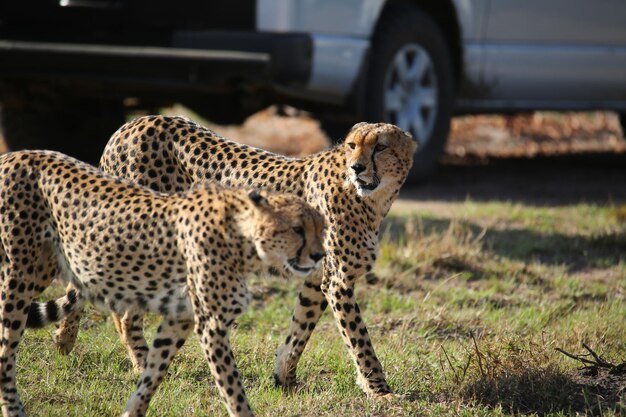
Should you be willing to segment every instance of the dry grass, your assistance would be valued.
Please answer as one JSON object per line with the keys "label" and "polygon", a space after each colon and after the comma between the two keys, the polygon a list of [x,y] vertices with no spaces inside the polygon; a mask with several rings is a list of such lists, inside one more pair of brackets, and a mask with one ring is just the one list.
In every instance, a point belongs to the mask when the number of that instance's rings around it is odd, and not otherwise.
{"label": "dry grass", "polygon": [[[379,262],[373,275],[357,286],[357,297],[378,354],[383,363],[391,386],[401,395],[398,399],[383,402],[367,399],[355,384],[354,370],[330,314],[326,314],[317,327],[298,368],[299,386],[289,394],[271,386],[274,351],[286,333],[298,283],[257,279],[250,283],[255,302],[249,312],[241,317],[232,337],[235,353],[252,405],[258,415],[315,416],[506,416],[510,415],[559,416],[573,415],[616,416],[626,414],[626,375],[586,374],[578,370],[579,363],[555,351],[557,347],[577,353],[583,341],[614,363],[624,361],[626,325],[626,265],[623,254],[626,238],[623,227],[607,207],[580,205],[549,209],[502,203],[475,203],[470,201],[451,205],[444,215],[426,211],[393,211],[385,227]],[[51,329],[27,333],[18,359],[20,388],[31,416],[90,416],[119,414],[136,380],[124,351],[105,315],[92,315],[73,354],[64,358],[51,350]],[[193,337],[184,347],[152,403],[149,415],[226,416],[198,343]],[[155,320],[151,320],[150,335],[154,330]]]}
{"label": "dry grass", "polygon": [[545,112],[536,112],[512,116],[482,115],[460,117],[453,119],[450,137],[446,147],[446,154],[461,157],[531,157],[541,155],[558,155],[591,152],[626,152],[626,145],[617,115],[610,112],[573,112],[567,113]]}
{"label": "dry grass", "polygon": [[163,114],[174,115],[180,115],[191,118],[208,127],[226,138],[288,156],[300,157],[315,153],[331,146],[330,140],[321,128],[320,123],[308,114],[292,107],[274,105],[251,115],[239,126],[226,126],[214,124],[201,118],[184,107],[178,106],[163,110]]}
{"label": "dry grass", "polygon": [[542,343],[529,343],[526,339],[520,340],[494,340],[484,343],[477,343],[473,352],[468,353],[469,364],[461,395],[466,401],[473,401],[493,408],[498,407],[512,414],[530,413],[540,415],[563,413],[578,413],[601,416],[604,410],[620,409],[620,390],[623,389],[626,378],[620,378],[621,382],[601,388],[595,379],[586,380],[575,370],[566,370],[561,364],[562,360],[554,351],[552,347]]}

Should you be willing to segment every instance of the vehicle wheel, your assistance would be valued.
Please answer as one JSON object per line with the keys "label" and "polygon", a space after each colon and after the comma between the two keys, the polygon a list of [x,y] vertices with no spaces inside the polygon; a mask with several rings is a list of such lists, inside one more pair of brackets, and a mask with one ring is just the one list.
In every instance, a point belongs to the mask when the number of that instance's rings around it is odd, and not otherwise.
{"label": "vehicle wheel", "polygon": [[383,17],[374,36],[366,80],[365,99],[365,113],[368,120],[392,123],[411,133],[419,145],[408,181],[413,182],[421,180],[433,171],[447,139],[454,102],[454,81],[451,57],[443,33],[433,19],[422,11],[412,7],[404,7],[387,11]]}
{"label": "vehicle wheel", "polygon": [[0,121],[2,125],[2,130],[9,150],[32,149],[50,149],[59,151],[94,165],[98,164],[102,152],[109,138],[125,121],[124,111],[121,102],[109,100],[81,99],[71,99],[55,100],[55,106],[39,106],[36,102],[36,98],[25,101],[4,101],[0,110]]}

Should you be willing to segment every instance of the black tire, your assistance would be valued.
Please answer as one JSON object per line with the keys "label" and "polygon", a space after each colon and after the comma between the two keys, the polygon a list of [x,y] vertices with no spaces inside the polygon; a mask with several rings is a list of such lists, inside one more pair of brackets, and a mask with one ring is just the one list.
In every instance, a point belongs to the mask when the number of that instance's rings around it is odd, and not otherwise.
{"label": "black tire", "polygon": [[454,82],[452,61],[445,37],[438,25],[429,15],[412,6],[401,6],[385,11],[373,37],[365,88],[365,118],[373,122],[381,121],[398,124],[385,108],[385,85],[388,72],[393,68],[395,55],[416,45],[426,52],[432,63],[432,70],[435,75],[430,81],[437,88],[435,110],[429,129],[424,130],[430,132],[417,151],[412,169],[407,180],[409,182],[421,181],[434,171],[448,136],[454,105]]}
{"label": "black tire", "polygon": [[43,106],[38,103],[37,98],[33,97],[27,100],[7,100],[2,103],[0,109],[0,121],[2,125],[2,131],[9,150],[32,149],[47,149],[56,150],[72,156],[80,160],[97,165],[105,145],[112,134],[124,123],[125,119],[122,103],[117,101],[109,100],[56,98],[54,106]]}

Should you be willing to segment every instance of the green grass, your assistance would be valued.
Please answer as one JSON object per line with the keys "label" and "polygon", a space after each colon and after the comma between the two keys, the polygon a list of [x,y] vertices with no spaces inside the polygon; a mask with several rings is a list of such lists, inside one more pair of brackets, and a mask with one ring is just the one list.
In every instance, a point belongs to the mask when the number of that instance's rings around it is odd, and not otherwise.
{"label": "green grass", "polygon": [[[586,205],[545,208],[503,203],[466,202],[446,205],[446,210],[393,210],[383,228],[381,256],[374,273],[357,284],[357,296],[376,349],[393,389],[401,396],[393,400],[379,401],[366,398],[355,384],[355,371],[328,312],[324,315],[303,355],[298,371],[299,387],[289,394],[272,386],[274,351],[286,333],[297,291],[297,282],[255,280],[250,284],[256,299],[250,311],[240,319],[231,339],[253,409],[261,416],[407,416],[602,415],[626,415],[626,375],[585,376],[577,369],[580,364],[555,351],[557,347],[580,354],[583,341],[614,364],[626,360],[626,233],[612,208]],[[28,413],[34,416],[96,416],[120,414],[137,378],[109,320],[104,316],[90,312],[73,353],[65,358],[53,350],[51,329],[26,332],[18,357],[18,383]],[[227,416],[197,341],[193,336],[181,351],[152,402],[149,416]],[[148,334],[152,336],[157,319],[151,318]]]}

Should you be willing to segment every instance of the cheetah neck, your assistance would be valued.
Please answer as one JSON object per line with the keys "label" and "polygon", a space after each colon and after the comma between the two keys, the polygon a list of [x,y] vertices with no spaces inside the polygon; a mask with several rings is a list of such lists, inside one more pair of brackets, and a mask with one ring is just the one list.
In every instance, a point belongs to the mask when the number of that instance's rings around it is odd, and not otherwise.
{"label": "cheetah neck", "polygon": [[248,274],[262,269],[263,265],[254,243],[255,236],[254,221],[254,212],[241,196],[234,194],[229,198],[224,211],[224,216],[226,227],[225,240],[231,243],[234,249],[237,253],[237,258],[246,262],[239,262],[242,274]]}
{"label": "cheetah neck", "polygon": [[[297,194],[302,188],[302,178],[304,166],[301,159],[287,157],[218,137],[214,134],[210,139],[192,141],[188,138],[182,138],[174,144],[180,168],[191,182],[213,181],[227,187],[246,187]],[[207,140],[212,141],[207,146]]]}
{"label": "cheetah neck", "polygon": [[[238,274],[245,275],[262,267],[262,263],[254,243],[254,214],[246,198],[247,192],[243,190],[226,189],[216,183],[196,183],[192,188],[180,194],[174,194],[169,197],[175,207],[171,215],[181,219],[189,219],[193,228],[206,230],[206,239],[224,242],[223,247],[233,254],[233,258],[238,260],[235,264]],[[192,206],[196,215],[190,217],[184,212],[188,212]],[[208,220],[208,224],[198,223]]]}
{"label": "cheetah neck", "polygon": [[212,149],[219,148],[214,154],[207,153],[205,143],[181,140],[175,146],[180,147],[178,154],[182,168],[193,182],[215,181],[227,187],[248,187],[292,194],[302,197],[315,207],[320,209],[332,204],[328,199],[332,200],[334,196],[347,199],[361,207],[373,216],[375,225],[380,223],[388,211],[392,203],[397,196],[401,183],[386,183],[368,197],[359,197],[353,185],[346,180],[344,151],[341,145],[304,158],[293,158],[287,157],[220,138],[213,138],[218,142],[208,147]]}
{"label": "cheetah neck", "polygon": [[[305,168],[306,171],[314,171],[317,166],[331,166],[335,167],[336,172],[329,174],[332,181],[330,185],[335,188],[334,192],[338,197],[342,196],[351,202],[351,207],[358,207],[368,214],[375,228],[377,228],[389,210],[394,200],[397,198],[402,182],[386,179],[384,176],[381,185],[373,192],[367,196],[359,196],[355,187],[349,179],[349,175],[344,168],[346,165],[345,153],[341,146],[333,148],[323,155],[313,155],[308,162],[309,167]],[[319,179],[314,176],[309,176],[309,184],[305,184],[305,188],[315,188]]]}
{"label": "cheetah neck", "polygon": [[[336,204],[335,199],[339,200],[344,199],[350,201],[349,207],[363,212],[367,217],[372,230],[377,230],[388,212],[392,204],[397,197],[403,182],[394,179],[388,180],[384,178],[377,190],[365,197],[359,196],[355,187],[349,180],[345,169],[346,163],[345,152],[341,145],[322,152],[293,162],[302,174],[297,184],[291,184],[291,192],[295,194],[300,193],[310,204],[319,209],[326,210],[330,213]],[[336,213],[340,216],[346,213]]]}

